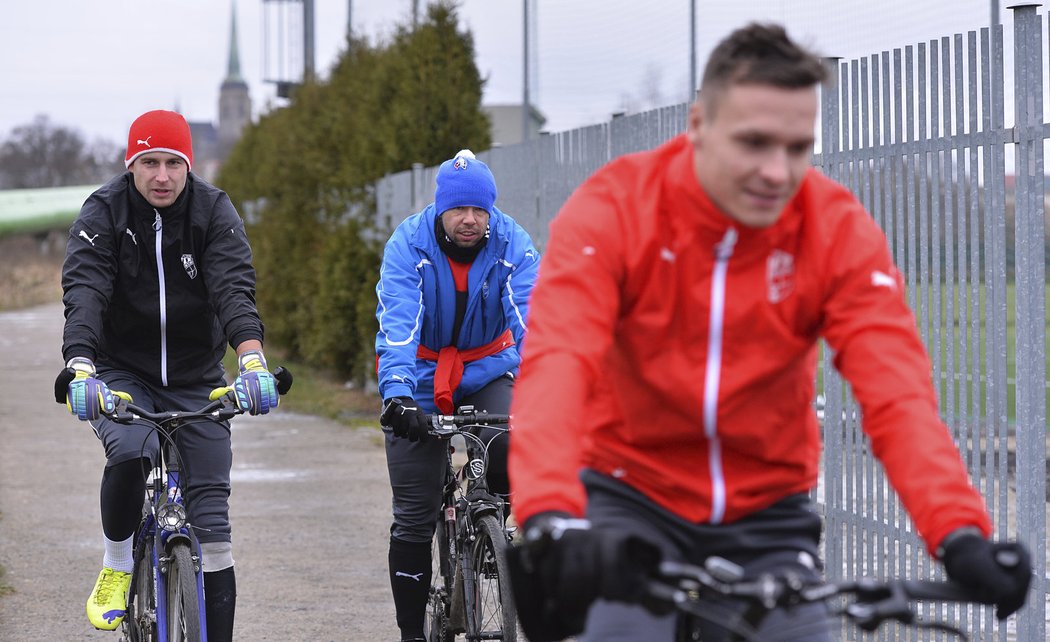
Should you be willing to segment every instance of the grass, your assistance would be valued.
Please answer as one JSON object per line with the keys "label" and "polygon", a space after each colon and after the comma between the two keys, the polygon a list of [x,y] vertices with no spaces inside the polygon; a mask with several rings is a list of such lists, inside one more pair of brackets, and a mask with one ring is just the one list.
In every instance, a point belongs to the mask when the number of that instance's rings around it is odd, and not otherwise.
{"label": "grass", "polygon": [[[947,288],[941,288],[941,304],[940,355],[932,353],[932,339],[927,347],[931,352],[930,359],[938,359],[942,369],[942,379],[939,394],[943,408],[948,401],[947,396],[953,393],[957,395],[962,385],[948,386],[949,376],[943,369],[949,366],[949,349],[956,350],[955,361],[958,370],[960,330],[958,317],[949,325],[945,317],[948,301],[953,291]],[[1017,333],[1016,326],[1016,287],[1013,283],[1007,285],[1006,300],[1006,367],[1007,385],[1006,398],[1008,423],[1016,422]],[[972,368],[975,356],[981,373],[987,370],[987,361],[985,350],[988,329],[983,318],[987,313],[987,294],[983,285],[979,290],[981,315],[978,354],[974,355],[971,350],[971,339],[966,339],[965,355],[968,361],[966,376]],[[974,407],[972,412],[986,415],[986,384],[981,383],[979,387],[979,399],[973,401]],[[1047,373],[1050,373],[1050,318],[1045,319],[1046,329],[1044,356],[1047,360]],[[823,390],[823,368],[818,368],[817,391]],[[1050,388],[1044,380],[1044,386],[1047,408],[1050,408]],[[959,316],[960,299],[956,298],[954,302],[955,316]],[[1046,285],[1045,297],[1050,302],[1050,285]],[[971,303],[966,301],[966,314],[971,313]],[[952,401],[958,413],[966,410],[958,407],[957,401]],[[967,395],[973,386],[967,383]]]}
{"label": "grass", "polygon": [[[6,570],[4,566],[0,564],[0,598],[6,595],[13,593],[14,589],[5,581]],[[3,513],[0,511],[0,520],[3,520]]]}
{"label": "grass", "polygon": [[[962,328],[959,323],[960,307],[965,306],[965,315],[973,313],[974,302],[947,288],[943,289],[941,295],[942,330],[940,355],[931,354],[931,359],[939,356],[942,369],[949,367],[951,357],[955,360],[954,368],[958,370],[961,359],[967,360],[965,376],[957,375],[955,386],[949,385],[946,377],[941,386],[945,393],[959,395],[965,387],[966,395],[977,394],[979,398],[971,401],[972,413],[986,414],[986,383],[975,386],[966,379],[976,364],[978,370],[982,375],[989,370],[986,349],[989,329],[986,323],[989,303],[987,289],[982,284],[977,291],[980,320],[976,355],[972,347],[973,338],[962,333],[971,331],[970,327]],[[1006,338],[1005,371],[1007,379],[1006,397],[1008,422],[1012,423],[1016,421],[1017,342],[1016,313],[1016,285],[1010,282],[1006,292]],[[1050,359],[1050,323],[1044,312],[1045,333],[1044,358]],[[954,294],[955,319],[949,326],[943,316],[946,312],[949,299]],[[1046,404],[1050,408],[1050,390],[1044,380],[1043,385]],[[1050,298],[1050,285],[1047,285],[1044,297]],[[967,325],[971,325],[974,320],[967,318]],[[970,297],[972,293],[968,289],[965,297]],[[956,404],[956,408],[961,412],[965,411]]]}
{"label": "grass", "polygon": [[[296,412],[327,418],[351,427],[368,427],[377,428],[381,402],[377,394],[366,392],[358,388],[348,386],[330,374],[286,358],[277,349],[266,349],[267,361],[271,369],[282,366],[292,373],[294,380],[292,389],[281,400],[281,407]],[[236,357],[231,349],[227,354],[224,363],[228,372],[237,373]]]}

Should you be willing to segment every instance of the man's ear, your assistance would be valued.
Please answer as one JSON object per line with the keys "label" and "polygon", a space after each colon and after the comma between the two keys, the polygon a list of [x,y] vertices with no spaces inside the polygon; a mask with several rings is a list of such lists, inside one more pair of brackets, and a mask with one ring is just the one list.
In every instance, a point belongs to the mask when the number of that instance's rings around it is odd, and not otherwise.
{"label": "man's ear", "polygon": [[705,121],[706,116],[703,101],[698,99],[691,104],[687,120],[687,136],[691,144],[698,145],[700,137],[699,133],[701,127]]}

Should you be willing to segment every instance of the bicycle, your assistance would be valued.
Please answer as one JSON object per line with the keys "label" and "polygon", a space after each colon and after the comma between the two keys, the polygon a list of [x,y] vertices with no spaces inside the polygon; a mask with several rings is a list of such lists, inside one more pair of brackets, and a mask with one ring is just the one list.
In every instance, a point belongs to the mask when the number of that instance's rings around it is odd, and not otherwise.
{"label": "bicycle", "polygon": [[[458,633],[463,633],[467,641],[493,640],[516,641],[517,616],[512,596],[505,552],[511,535],[504,529],[506,503],[489,491],[485,476],[488,464],[487,445],[477,434],[479,429],[509,423],[509,416],[479,412],[471,406],[463,406],[453,415],[431,415],[431,436],[449,442],[441,511],[437,521],[433,543],[434,566],[428,602],[425,632],[427,642],[454,642]],[[461,435],[466,445],[467,462],[457,471],[453,459],[455,449],[450,438]]]}
{"label": "bicycle", "polygon": [[[153,412],[134,404],[127,393],[113,391],[118,403],[113,412],[104,414],[112,421],[125,424],[135,421],[145,421],[153,426],[161,442],[160,453],[148,475],[141,522],[135,532],[133,551],[134,562],[125,618],[122,624],[122,642],[206,642],[207,636],[200,544],[188,519],[180,483],[181,461],[175,442],[175,433],[183,424],[203,419],[225,421],[244,412],[237,407],[232,386],[213,390],[208,404],[196,411],[171,411]],[[280,366],[274,372],[279,394],[285,394],[292,385],[292,374]]]}
{"label": "bicycle", "polygon": [[[701,567],[685,563],[663,561],[645,589],[644,603],[656,612],[678,611],[676,642],[702,641],[700,627],[705,621],[727,630],[730,641],[769,641],[768,637],[759,638],[758,628],[763,618],[775,609],[787,609],[804,604],[825,603],[833,619],[839,616],[865,632],[873,632],[886,622],[895,621],[910,627],[937,630],[964,640],[969,639],[963,630],[945,622],[918,620],[913,603],[920,601],[943,603],[982,604],[982,600],[970,591],[950,581],[926,580],[879,580],[868,578],[835,582],[806,583],[796,576],[765,574],[746,580],[742,568],[723,558],[711,557]],[[777,630],[791,639],[801,639],[813,623],[803,623],[795,630]],[[726,607],[725,599],[738,600],[747,605],[742,611]]]}

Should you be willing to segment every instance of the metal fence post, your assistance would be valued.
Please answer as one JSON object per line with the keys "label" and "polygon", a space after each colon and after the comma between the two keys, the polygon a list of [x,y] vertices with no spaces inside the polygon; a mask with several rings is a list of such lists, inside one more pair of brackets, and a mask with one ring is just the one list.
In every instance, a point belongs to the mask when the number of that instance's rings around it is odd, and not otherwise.
{"label": "metal fence post", "polygon": [[1014,59],[1016,186],[1015,212],[1016,412],[1015,443],[1017,511],[1017,535],[1031,550],[1035,570],[1028,606],[1018,616],[1018,642],[1046,642],[1046,588],[1046,388],[1046,320],[1045,281],[1043,84],[1042,17],[1036,13],[1037,3],[1013,5],[1015,50]]}

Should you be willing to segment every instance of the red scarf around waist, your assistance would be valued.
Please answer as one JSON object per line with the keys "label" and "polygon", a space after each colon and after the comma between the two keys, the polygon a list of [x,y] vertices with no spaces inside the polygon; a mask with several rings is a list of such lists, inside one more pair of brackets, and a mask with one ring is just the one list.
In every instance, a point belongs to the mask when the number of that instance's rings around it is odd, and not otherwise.
{"label": "red scarf around waist", "polygon": [[445,414],[452,414],[454,410],[453,401],[453,392],[460,386],[465,364],[500,352],[515,343],[509,327],[496,340],[481,346],[461,351],[454,346],[447,346],[436,352],[422,345],[418,347],[417,358],[438,362],[434,378],[434,400],[439,410]]}

